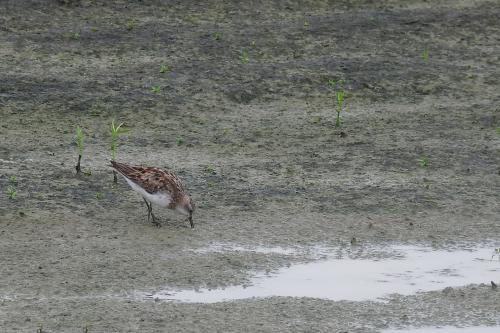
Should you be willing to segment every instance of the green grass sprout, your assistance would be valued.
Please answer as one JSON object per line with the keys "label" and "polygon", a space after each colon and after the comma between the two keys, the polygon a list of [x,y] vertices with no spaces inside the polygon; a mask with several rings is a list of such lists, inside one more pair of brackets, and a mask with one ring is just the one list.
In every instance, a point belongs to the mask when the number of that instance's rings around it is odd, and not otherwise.
{"label": "green grass sprout", "polygon": [[7,188],[7,194],[11,200],[15,200],[17,195],[17,192],[14,186],[10,185]]}
{"label": "green grass sprout", "polygon": [[343,107],[345,95],[345,93],[342,89],[341,91],[337,91],[336,94],[337,105],[336,110],[337,115],[335,125],[336,127],[340,127],[341,123],[340,113],[341,113]]}
{"label": "green grass sprout", "polygon": [[429,51],[426,47],[422,53],[422,58],[426,63],[429,59]]}
{"label": "green grass sprout", "polygon": [[204,167],[204,171],[209,174],[214,175],[216,174],[215,167],[212,165],[207,165]]}
{"label": "green grass sprout", "polygon": [[[124,123],[123,122],[116,126],[114,120],[112,120],[111,127],[111,146],[110,144],[111,154],[112,160],[115,161],[116,154],[116,150],[119,137],[127,131],[126,129],[122,127]],[[114,177],[114,183],[117,183],[117,176],[116,171],[113,171]]]}
{"label": "green grass sprout", "polygon": [[344,85],[344,80],[342,79],[328,79],[328,80],[326,84],[331,88],[334,90],[336,102],[336,118],[335,127],[340,127],[341,125],[341,119],[340,115],[342,111],[344,106],[345,96],[345,92],[343,87]]}
{"label": "green grass sprout", "polygon": [[245,50],[244,50],[241,52],[240,59],[243,64],[245,64],[249,63],[249,55],[247,51]]}
{"label": "green grass sprout", "polygon": [[222,33],[220,32],[214,32],[212,35],[213,39],[217,41],[221,40],[222,36]]}
{"label": "green grass sprout", "polygon": [[337,81],[333,79],[329,79],[327,82],[327,85],[334,89],[335,89],[337,85]]}
{"label": "green grass sprout", "polygon": [[424,157],[421,157],[418,161],[420,167],[424,168],[428,166],[428,163],[429,161],[427,157],[423,156]]}
{"label": "green grass sprout", "polygon": [[126,25],[126,29],[129,31],[131,31],[136,25],[136,23],[132,20],[128,20],[130,21],[127,21]]}
{"label": "green grass sprout", "polygon": [[170,70],[169,66],[163,64],[161,65],[160,66],[160,73],[163,73],[161,74],[168,72]]}

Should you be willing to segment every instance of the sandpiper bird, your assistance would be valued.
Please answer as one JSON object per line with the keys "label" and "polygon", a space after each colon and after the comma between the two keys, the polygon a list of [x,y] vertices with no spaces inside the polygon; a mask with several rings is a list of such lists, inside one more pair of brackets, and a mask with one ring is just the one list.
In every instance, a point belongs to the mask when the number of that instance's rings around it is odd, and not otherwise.
{"label": "sandpiper bird", "polygon": [[111,161],[112,167],[123,176],[132,189],[137,192],[143,197],[148,209],[148,222],[152,217],[152,222],[157,226],[162,226],[152,211],[152,203],[165,207],[176,210],[184,214],[188,215],[191,228],[195,227],[192,219],[192,215],[195,207],[180,178],[173,173],[169,171],[153,167],[146,167],[130,166],[120,162]]}

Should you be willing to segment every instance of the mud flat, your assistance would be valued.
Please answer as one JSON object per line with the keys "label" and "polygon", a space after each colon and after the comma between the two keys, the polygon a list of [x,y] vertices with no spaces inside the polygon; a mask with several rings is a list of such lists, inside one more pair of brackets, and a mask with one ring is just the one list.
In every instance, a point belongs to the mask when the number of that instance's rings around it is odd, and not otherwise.
{"label": "mud flat", "polygon": [[382,333],[425,333],[423,332],[434,333],[436,332],[441,333],[462,333],[466,332],[471,333],[495,333],[499,328],[495,326],[491,327],[486,326],[466,327],[452,327],[447,326],[443,327],[430,328],[428,327],[418,329],[402,330],[386,330]]}
{"label": "mud flat", "polygon": [[[0,1],[0,332],[81,332],[85,326],[89,332],[380,332],[387,330],[475,327],[479,330],[500,326],[500,293],[490,283],[500,281],[493,250],[500,247],[500,4],[496,1],[287,1],[246,2]],[[332,273],[342,277],[349,261],[376,266],[388,262],[395,275],[385,278],[396,292],[370,296],[361,282],[346,284],[358,298],[272,292],[248,297],[226,297],[212,302],[159,296],[188,290],[198,296],[223,290],[259,288],[259,282],[300,267],[309,274],[315,266],[333,259]],[[118,143],[117,160],[170,168],[184,178],[197,205],[193,231],[183,219],[166,211],[156,211],[165,222],[160,230],[147,223],[147,213],[141,200],[122,180],[115,186],[109,166],[109,125],[114,118],[131,130]],[[425,249],[425,254],[458,254],[458,260],[420,272],[410,252],[386,249]],[[347,95],[341,128],[335,128],[334,97],[328,80],[341,81]],[[86,133],[81,176],[74,173],[77,154],[73,141],[75,125],[80,125]],[[403,291],[404,278],[424,275],[424,285]],[[458,279],[434,282],[432,276]],[[483,271],[477,268],[482,264],[494,265]],[[452,271],[472,264],[472,270]],[[304,290],[299,278],[296,291]]]}
{"label": "mud flat", "polygon": [[[463,251],[434,250],[430,248],[401,246],[392,248],[366,248],[356,253],[344,254],[342,250],[331,250],[321,249],[323,259],[282,269],[275,273],[260,273],[255,275],[248,285],[244,285],[218,289],[190,290],[173,291],[166,289],[152,294],[141,292],[136,293],[137,298],[161,300],[178,300],[186,302],[209,303],[258,297],[263,298],[278,296],[321,298],[335,300],[353,300],[357,301],[372,300],[382,301],[393,294],[409,295],[425,291],[436,290],[482,282],[488,278],[495,279],[500,273],[500,261],[490,247]],[[373,251],[378,251],[378,256],[370,259],[354,258]]]}

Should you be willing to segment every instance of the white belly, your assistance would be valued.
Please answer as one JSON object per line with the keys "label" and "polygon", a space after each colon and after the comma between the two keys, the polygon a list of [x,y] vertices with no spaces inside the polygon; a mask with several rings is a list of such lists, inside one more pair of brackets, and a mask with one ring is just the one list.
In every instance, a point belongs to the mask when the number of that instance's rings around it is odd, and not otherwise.
{"label": "white belly", "polygon": [[155,204],[163,207],[167,207],[171,202],[172,200],[171,196],[167,193],[164,192],[160,193],[151,194],[144,190],[144,189],[125,177],[124,177],[127,182],[133,190],[139,193],[144,198],[148,201]]}

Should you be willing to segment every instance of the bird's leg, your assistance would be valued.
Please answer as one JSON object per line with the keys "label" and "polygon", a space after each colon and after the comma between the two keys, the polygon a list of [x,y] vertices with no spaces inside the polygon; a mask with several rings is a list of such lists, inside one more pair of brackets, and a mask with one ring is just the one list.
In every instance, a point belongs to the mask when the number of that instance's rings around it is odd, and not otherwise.
{"label": "bird's leg", "polygon": [[143,198],[145,203],[146,203],[148,210],[148,223],[150,220],[150,218],[152,214],[152,208],[151,206],[146,199]]}
{"label": "bird's leg", "polygon": [[189,220],[191,228],[193,229],[194,228],[194,224],[192,218],[192,211],[190,211],[188,220]]}
{"label": "bird's leg", "polygon": [[153,213],[152,210],[152,205],[150,206],[151,208],[151,212],[150,212],[152,219],[152,223],[157,227],[161,227],[161,223],[160,222]]}
{"label": "bird's leg", "polygon": [[148,209],[148,221],[149,223],[151,213],[151,209],[150,205],[146,200],[145,198],[144,201]]}
{"label": "bird's leg", "polygon": [[152,222],[155,226],[160,227],[161,227],[161,224],[154,214],[153,215],[152,208],[152,203],[148,203],[146,199],[143,198],[148,208],[148,222],[150,221],[150,217],[152,218]]}

